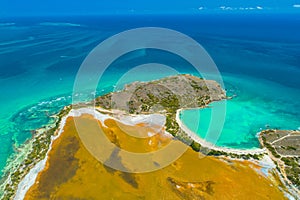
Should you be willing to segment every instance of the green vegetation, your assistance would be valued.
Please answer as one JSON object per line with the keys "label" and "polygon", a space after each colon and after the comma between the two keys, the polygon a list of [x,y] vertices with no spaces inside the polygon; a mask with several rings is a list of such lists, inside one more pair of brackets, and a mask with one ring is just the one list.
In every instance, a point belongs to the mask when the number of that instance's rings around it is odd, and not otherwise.
{"label": "green vegetation", "polygon": [[273,146],[272,146],[268,143],[265,144],[266,148],[268,148],[269,151],[271,151],[272,155],[277,158],[281,158],[281,157],[277,152]]}
{"label": "green vegetation", "polygon": [[201,90],[202,88],[203,87],[199,86],[197,82],[193,80],[191,82],[191,87],[192,85],[193,89],[197,91],[197,90]]}
{"label": "green vegetation", "polygon": [[[120,94],[127,96],[131,100],[127,102],[128,113],[132,114],[161,112],[165,114],[166,118],[166,125],[165,123],[166,131],[168,132],[186,144],[191,146],[192,150],[204,152],[207,151],[209,155],[220,156],[229,156],[233,158],[256,159],[260,159],[262,155],[253,155],[247,154],[243,155],[239,155],[212,150],[210,151],[204,148],[199,144],[191,139],[179,126],[176,121],[176,113],[179,108],[193,108],[206,106],[209,102],[222,99],[222,97],[216,99],[212,96],[220,96],[222,91],[219,85],[214,86],[210,92],[206,84],[207,84],[203,79],[192,77],[188,75],[185,75],[185,79],[181,79],[178,77],[171,77],[146,83],[140,82],[127,86],[124,90],[117,93],[111,93],[97,98],[95,105],[105,107],[103,108],[109,109],[113,101],[112,97],[114,94],[116,98]],[[178,87],[183,88],[189,88],[189,90],[178,90]],[[177,91],[175,95],[173,91]]]}
{"label": "green vegetation", "polygon": [[[293,157],[286,157],[283,155],[279,155],[274,147],[269,143],[267,141],[266,137],[270,136],[272,137],[275,133],[277,137],[277,138],[284,137],[281,135],[287,135],[285,134],[280,135],[280,134],[273,130],[266,130],[261,133],[261,138],[263,142],[263,145],[270,151],[273,156],[279,159],[284,162],[284,170],[287,177],[295,186],[299,188],[300,186],[300,167],[299,163],[300,159],[295,156]],[[296,148],[292,146],[287,146],[281,145],[280,148],[290,151],[297,151],[297,148]],[[276,161],[276,168],[281,174],[283,169],[279,167]]]}
{"label": "green vegetation", "polygon": [[159,105],[160,103],[167,111],[169,113],[175,114],[176,112],[180,107],[178,97],[177,99],[176,95],[172,94],[173,95],[168,95],[167,97],[163,98],[159,101]]}
{"label": "green vegetation", "polygon": [[146,104],[142,104],[141,109],[142,112],[149,112],[149,111],[151,107],[150,106]]}
{"label": "green vegetation", "polygon": [[219,156],[223,155],[227,156],[228,154],[224,152],[215,150],[213,150],[213,149],[209,151],[207,155],[210,156]]}
{"label": "green vegetation", "polygon": [[267,141],[265,137],[266,136],[261,136],[264,146],[271,152],[274,157],[279,158],[281,157],[276,151],[274,147],[269,143]]}
{"label": "green vegetation", "polygon": [[94,103],[95,106],[99,106],[104,108],[107,109],[111,109],[114,102],[112,102],[112,93],[108,93],[108,94],[102,96],[95,99],[92,103]]}
{"label": "green vegetation", "polygon": [[285,149],[290,150],[296,151],[297,149],[296,148],[291,146],[286,146],[288,147]]}
{"label": "green vegetation", "polygon": [[293,159],[295,158],[284,157],[281,159],[285,164],[286,165],[294,167],[297,167],[298,165],[298,163]]}
{"label": "green vegetation", "polygon": [[205,85],[201,85],[194,80],[191,80],[191,83],[190,83],[194,90],[197,91],[203,90],[204,91],[208,91],[209,90],[207,86]]}
{"label": "green vegetation", "polygon": [[31,168],[40,161],[45,158],[47,152],[49,148],[49,146],[51,142],[51,137],[55,134],[59,127],[62,118],[68,114],[72,108],[72,106],[68,106],[63,109],[57,115],[57,119],[54,127],[45,131],[45,132],[35,137],[32,144],[32,148],[22,163],[18,166],[16,171],[13,172],[9,175],[10,179],[4,190],[5,191],[1,199],[2,200],[11,200],[15,194],[17,188],[19,183],[24,177]]}
{"label": "green vegetation", "polygon": [[199,152],[201,148],[201,145],[198,143],[194,141],[193,141],[191,145],[189,146],[193,147],[191,148],[197,152]]}
{"label": "green vegetation", "polygon": [[165,127],[166,125],[166,131],[167,131],[174,136],[176,136],[179,130],[179,126],[176,121],[176,112],[179,108],[179,101],[176,95],[166,92],[165,91],[164,97],[160,99],[152,94],[153,93],[148,93],[147,95],[149,98],[150,99],[142,104],[142,110],[150,110],[153,105],[158,104],[162,106],[167,112],[166,118],[166,122]]}
{"label": "green vegetation", "polygon": [[263,154],[241,154],[229,153],[221,151],[213,150],[209,150],[209,153],[208,151],[207,155],[212,156],[224,156],[233,158],[240,159],[248,160],[252,158],[253,159],[259,160],[265,155]]}
{"label": "green vegetation", "polygon": [[285,164],[286,165],[285,169],[287,176],[287,177],[292,183],[298,187],[300,186],[300,167],[298,162],[296,158],[290,157],[282,157],[281,159]]}
{"label": "green vegetation", "polygon": [[165,124],[167,132],[168,132],[174,136],[176,136],[180,128],[179,127],[178,123],[177,123],[175,118],[176,118],[174,114],[168,114],[166,117],[166,124]]}

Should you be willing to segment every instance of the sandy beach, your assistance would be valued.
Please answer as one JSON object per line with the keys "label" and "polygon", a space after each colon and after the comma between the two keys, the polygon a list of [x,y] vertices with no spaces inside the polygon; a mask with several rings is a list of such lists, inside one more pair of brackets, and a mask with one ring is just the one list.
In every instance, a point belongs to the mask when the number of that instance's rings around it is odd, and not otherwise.
{"label": "sandy beach", "polygon": [[60,136],[63,131],[64,125],[65,127],[66,120],[68,117],[74,115],[78,114],[71,111],[70,112],[70,113],[62,118],[62,119],[59,126],[59,130],[57,135],[51,137],[51,142],[45,158],[39,162],[33,167],[19,184],[17,189],[16,194],[14,198],[16,200],[24,199],[25,196],[30,187],[34,184],[37,177],[40,172],[45,168],[46,162],[48,158],[48,155],[51,150],[51,148],[54,140],[55,141]]}
{"label": "sandy beach", "polygon": [[[49,152],[51,151],[53,142],[62,134],[68,117],[78,117],[84,114],[89,114],[99,121],[105,126],[104,121],[107,119],[112,119],[124,124],[131,125],[142,123],[148,123],[151,125],[157,125],[161,126],[165,124],[165,116],[159,114],[143,115],[124,115],[124,113],[117,111],[111,111],[103,109],[85,108],[79,108],[81,109],[71,110],[67,115],[63,117],[60,123],[57,135],[53,136],[52,135],[50,147],[45,158],[36,164],[19,184],[14,200],[23,199],[28,191],[35,182],[39,173],[44,169],[47,161]],[[225,148],[221,147],[217,147],[210,143],[202,139],[194,133],[187,128],[181,121],[179,116],[182,109],[178,109],[176,115],[176,120],[182,130],[186,132],[191,138],[200,144],[204,147],[218,151],[222,151],[228,153],[232,153],[240,155],[245,154],[261,154],[267,151],[264,149],[256,149],[244,150]],[[106,112],[108,114],[102,114]],[[166,132],[168,135],[170,134]]]}
{"label": "sandy beach", "polygon": [[[108,119],[112,119],[121,123],[129,125],[133,125],[141,123],[148,123],[152,125],[159,125],[161,126],[165,124],[165,117],[159,114],[143,115],[142,116],[138,115],[127,115],[125,116],[123,112],[117,111],[111,111],[103,109],[85,108],[81,108],[79,109],[71,110],[67,115],[63,117],[60,123],[57,135],[51,137],[51,142],[45,158],[36,164],[28,173],[19,184],[14,199],[17,200],[24,199],[27,192],[30,188],[35,182],[39,173],[45,168],[48,157],[49,152],[51,151],[53,142],[62,134],[68,117],[78,117],[84,114],[91,114],[94,118],[98,120],[105,126],[104,120]],[[106,113],[114,114],[118,118],[112,117],[109,115],[100,113],[99,111]],[[169,135],[171,134],[165,133]]]}
{"label": "sandy beach", "polygon": [[[239,160],[231,160],[227,162],[223,162],[218,158],[209,156],[199,159],[199,153],[190,148],[177,140],[173,141],[186,147],[185,152],[174,162],[159,170],[155,170],[150,173],[137,173],[131,174],[130,178],[117,175],[108,170],[104,162],[100,162],[88,151],[83,143],[79,142],[80,137],[76,132],[76,127],[74,117],[69,117],[66,121],[63,133],[53,142],[51,151],[49,153],[45,168],[38,175],[33,186],[28,191],[25,196],[25,199],[82,199],[86,198],[93,199],[138,199],[150,197],[150,199],[201,199],[204,197],[208,199],[210,195],[215,195],[216,198],[226,192],[228,199],[246,199],[250,191],[257,191],[257,194],[267,193],[274,199],[284,199],[280,190],[273,186],[277,185],[256,170],[260,168],[249,161]],[[104,128],[106,135],[112,143],[117,142],[126,151],[143,153],[138,150],[152,149],[156,153],[164,145],[168,145],[168,141],[159,136],[150,140],[157,144],[149,145],[148,139],[136,140],[129,135],[122,131],[123,126],[110,119],[105,121],[107,128]],[[90,115],[87,115],[85,111],[81,110],[75,115],[80,115],[81,112],[85,113],[80,117],[75,117],[78,123],[83,122],[85,130],[93,135],[98,132],[99,121]],[[126,162],[127,156],[121,153],[120,155],[121,164],[126,166],[147,165],[148,162],[140,163],[130,159]],[[170,157],[174,150],[173,148],[166,156],[153,157],[149,160],[155,161],[160,166]],[[210,186],[214,192],[213,194],[207,193],[204,194],[202,189],[203,184],[210,183],[212,179],[215,183]],[[184,196],[177,196],[178,184],[184,191]],[[137,124],[136,129],[147,132],[142,125]],[[120,171],[116,172],[122,175],[128,173]],[[235,197],[238,190],[240,194],[239,198]],[[259,199],[259,195],[255,195],[253,199]],[[116,136],[118,141],[113,141]],[[190,187],[195,185],[195,189]],[[110,134],[113,129],[113,135]]]}
{"label": "sandy beach", "polygon": [[240,155],[245,154],[251,154],[251,155],[267,153],[265,148],[261,149],[261,148],[245,150],[241,149],[234,149],[222,147],[217,147],[211,143],[208,142],[203,139],[202,139],[197,135],[185,126],[185,125],[180,119],[180,112],[184,109],[178,109],[176,113],[176,121],[180,127],[185,133],[189,135],[189,137],[200,144],[202,146],[213,150],[220,151],[228,153],[232,153]]}
{"label": "sandy beach", "polygon": [[[165,116],[157,114],[143,115],[126,115],[116,110],[112,111],[101,109],[102,110],[91,108],[81,108],[79,109],[71,110],[68,114],[61,119],[59,126],[58,131],[56,135],[51,137],[51,142],[45,158],[36,164],[23,179],[18,185],[18,189],[14,198],[15,200],[24,199],[27,193],[30,189],[36,182],[38,178],[40,173],[44,170],[47,164],[46,164],[49,158],[50,151],[52,150],[54,141],[60,137],[64,131],[64,129],[66,122],[69,117],[78,117],[84,114],[88,114],[93,116],[94,118],[98,120],[105,126],[105,120],[110,119],[126,124],[131,125],[135,125],[141,123],[148,123],[151,125],[161,125],[165,123]],[[267,151],[264,149],[256,149],[246,150],[232,149],[220,147],[217,147],[201,138],[191,131],[184,125],[180,119],[180,113],[183,109],[178,109],[176,115],[176,120],[182,130],[186,132],[192,139],[199,143],[204,147],[218,151],[222,151],[228,153],[232,153],[240,155],[245,154],[261,154]],[[253,162],[262,168],[260,172],[262,174],[266,177],[268,177],[269,169],[274,168],[275,166],[271,159],[267,156],[264,156],[262,160]]]}
{"label": "sandy beach", "polygon": [[[46,162],[48,158],[48,154],[51,150],[53,142],[63,133],[63,129],[65,125],[66,121],[68,117],[77,117],[83,114],[88,114],[92,115],[96,119],[100,121],[104,126],[104,121],[107,119],[112,119],[128,125],[132,125],[140,123],[148,123],[152,125],[163,125],[165,122],[165,116],[157,114],[137,116],[133,115],[124,115],[124,113],[117,111],[111,111],[103,109],[85,108],[79,108],[81,109],[71,110],[68,115],[64,116],[61,120],[58,133],[56,136],[52,136],[51,141],[50,147],[45,158],[36,164],[19,184],[14,200],[23,199],[30,187],[34,184],[37,177],[40,172],[45,168]],[[186,132],[191,138],[200,144],[204,147],[218,151],[222,151],[228,153],[234,153],[239,155],[246,154],[261,154],[267,151],[264,149],[256,149],[246,150],[232,149],[220,147],[217,147],[210,143],[202,139],[190,130],[184,125],[180,119],[179,115],[182,109],[178,109],[176,115],[176,120],[182,130]],[[116,116],[116,118],[109,115],[100,113],[100,112],[112,114]]]}

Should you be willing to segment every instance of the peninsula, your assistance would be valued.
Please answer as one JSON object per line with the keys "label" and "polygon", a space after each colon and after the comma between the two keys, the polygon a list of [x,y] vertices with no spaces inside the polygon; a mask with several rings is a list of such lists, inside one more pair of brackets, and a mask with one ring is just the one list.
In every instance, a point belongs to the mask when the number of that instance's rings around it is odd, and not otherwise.
{"label": "peninsula", "polygon": [[[57,123],[49,129],[35,135],[31,143],[31,150],[24,160],[8,178],[3,199],[107,199],[112,198],[123,199],[245,199],[250,197],[254,199],[285,199],[290,196],[297,196],[297,186],[299,179],[294,173],[288,173],[299,169],[299,146],[295,145],[288,146],[284,145],[286,139],[296,133],[288,133],[271,141],[272,135],[265,132],[260,133],[262,148],[255,150],[237,150],[215,147],[189,131],[180,121],[178,114],[181,109],[202,108],[212,102],[226,99],[226,94],[217,82],[203,79],[189,75],[178,75],[149,82],[135,82],[126,86],[122,91],[113,92],[96,98],[94,101],[65,107],[57,116]],[[86,148],[76,129],[76,121],[83,124],[87,133],[95,133],[100,128],[112,144],[127,151],[141,153],[161,150],[172,142],[179,147],[186,147],[186,150],[179,159],[164,168],[148,173],[135,173],[125,172],[127,168],[137,167],[128,162],[126,157],[121,153],[112,154],[104,163],[99,162]],[[106,165],[112,158],[125,171],[119,171]],[[153,159],[150,165],[159,166],[163,164],[164,159]],[[283,167],[275,158],[279,159],[286,163]],[[275,167],[265,167],[266,163],[271,165],[275,161]],[[138,138],[125,133],[138,134]],[[290,183],[295,186],[287,187]],[[159,131],[151,133],[154,129]],[[280,159],[276,153],[280,153]],[[143,165],[142,162],[135,165]]]}

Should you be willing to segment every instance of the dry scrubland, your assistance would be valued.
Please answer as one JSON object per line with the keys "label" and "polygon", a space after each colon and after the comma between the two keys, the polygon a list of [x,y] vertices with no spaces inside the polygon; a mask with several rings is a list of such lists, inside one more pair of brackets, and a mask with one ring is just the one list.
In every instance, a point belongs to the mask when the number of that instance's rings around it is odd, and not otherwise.
{"label": "dry scrubland", "polygon": [[271,157],[277,166],[277,170],[281,173],[286,181],[287,181],[288,185],[293,185],[297,187],[299,196],[300,182],[300,131],[284,130],[266,130],[261,132],[260,137],[260,141],[268,150]]}

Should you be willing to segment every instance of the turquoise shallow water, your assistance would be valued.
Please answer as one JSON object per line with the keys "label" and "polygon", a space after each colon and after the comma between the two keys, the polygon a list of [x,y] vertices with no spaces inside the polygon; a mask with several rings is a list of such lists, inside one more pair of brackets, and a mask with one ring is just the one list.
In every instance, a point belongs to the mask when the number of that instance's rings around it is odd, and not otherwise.
{"label": "turquoise shallow water", "polygon": [[[189,35],[202,44],[214,60],[224,76],[225,85],[229,95],[238,95],[233,99],[227,102],[227,115],[224,131],[216,145],[238,148],[250,148],[257,147],[256,132],[269,126],[274,128],[295,129],[299,127],[300,61],[300,40],[298,36],[300,32],[300,19],[296,16],[279,18],[285,23],[278,24],[278,20],[272,17],[262,19],[259,15],[254,22],[252,17],[235,17],[189,16],[156,17],[152,16],[135,18],[123,16],[122,19],[110,17],[74,18],[68,19],[62,18],[30,19],[0,19],[5,25],[0,26],[0,165],[0,177],[5,166],[10,162],[9,158],[15,153],[14,147],[22,145],[25,141],[31,137],[31,131],[53,122],[51,115],[57,113],[63,106],[72,103],[71,96],[75,77],[80,65],[88,53],[104,39],[118,32],[132,28],[148,26],[155,26],[175,29]],[[174,68],[180,73],[193,73],[186,62],[166,53],[141,50],[133,53],[112,64],[98,88],[97,95],[103,94],[114,90],[114,84],[118,90],[126,83],[138,80],[151,80],[177,73],[173,71],[147,69],[141,72],[133,71],[127,73],[133,67],[147,63],[161,63]],[[182,116],[185,123],[194,131],[198,132],[192,116],[194,111],[185,111]],[[199,111],[202,119],[209,120],[209,109]],[[83,100],[91,99],[94,95],[88,94],[80,94]],[[126,76],[118,83],[124,72]],[[205,137],[201,130],[198,135]]]}
{"label": "turquoise shallow water", "polygon": [[260,147],[256,136],[259,131],[269,128],[280,129],[291,129],[293,130],[300,129],[300,117],[299,108],[300,91],[299,89],[291,88],[269,81],[243,76],[238,77],[231,74],[227,74],[223,76],[228,96],[234,95],[234,98],[230,100],[226,100],[226,114],[224,126],[221,132],[216,131],[213,122],[211,125],[212,108],[223,102],[214,102],[209,105],[208,108],[200,109],[186,110],[181,113],[181,119],[185,125],[199,136],[218,146],[241,149],[248,149]]}

